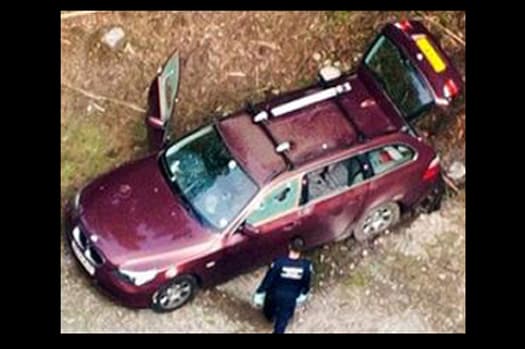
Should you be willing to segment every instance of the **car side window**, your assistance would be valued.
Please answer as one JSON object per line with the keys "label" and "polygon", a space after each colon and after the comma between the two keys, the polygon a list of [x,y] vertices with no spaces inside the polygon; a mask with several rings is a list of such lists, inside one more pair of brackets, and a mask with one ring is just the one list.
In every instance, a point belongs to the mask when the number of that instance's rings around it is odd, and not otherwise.
{"label": "car side window", "polygon": [[303,182],[304,186],[303,198],[302,202],[307,202],[326,195],[341,189],[350,187],[364,180],[364,173],[360,162],[356,156],[348,159],[332,164],[306,174]]}
{"label": "car side window", "polygon": [[279,216],[289,210],[297,206],[300,192],[299,177],[277,187],[264,197],[257,209],[250,214],[246,221],[250,224],[254,225],[271,219]]}
{"label": "car side window", "polygon": [[383,173],[388,171],[408,161],[413,159],[415,156],[415,152],[410,148],[406,146],[402,145],[390,145],[369,152],[368,155],[369,160],[375,175]]}

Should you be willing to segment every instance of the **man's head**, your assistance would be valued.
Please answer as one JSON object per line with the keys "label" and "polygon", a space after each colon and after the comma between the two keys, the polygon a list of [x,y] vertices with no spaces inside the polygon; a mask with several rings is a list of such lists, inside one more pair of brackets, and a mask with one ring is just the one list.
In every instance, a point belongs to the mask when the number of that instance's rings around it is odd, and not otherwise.
{"label": "man's head", "polygon": [[299,237],[295,237],[290,241],[289,246],[290,255],[299,257],[304,248],[304,241],[303,239]]}

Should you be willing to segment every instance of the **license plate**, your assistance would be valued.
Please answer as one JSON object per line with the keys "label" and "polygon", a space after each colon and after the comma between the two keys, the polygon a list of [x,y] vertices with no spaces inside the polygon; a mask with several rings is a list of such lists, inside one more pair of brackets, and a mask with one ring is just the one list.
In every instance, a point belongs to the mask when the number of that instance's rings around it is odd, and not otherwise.
{"label": "license plate", "polygon": [[75,255],[82,265],[90,275],[94,275],[95,271],[95,270],[94,266],[90,264],[90,263],[82,253],[78,246],[73,242],[71,242],[72,248]]}
{"label": "license plate", "polygon": [[417,45],[431,65],[434,70],[438,73],[442,72],[446,69],[446,65],[442,58],[439,55],[431,44],[426,37],[421,37],[416,39],[416,43]]}

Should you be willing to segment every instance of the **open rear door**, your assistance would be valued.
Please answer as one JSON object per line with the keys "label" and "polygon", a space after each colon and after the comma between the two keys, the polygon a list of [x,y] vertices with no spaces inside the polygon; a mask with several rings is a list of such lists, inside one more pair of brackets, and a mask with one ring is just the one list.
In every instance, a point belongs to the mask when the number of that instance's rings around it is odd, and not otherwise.
{"label": "open rear door", "polygon": [[360,68],[361,76],[367,78],[376,89],[383,91],[401,114],[407,121],[411,121],[423,115],[433,105],[448,106],[454,98],[458,96],[463,86],[462,78],[452,61],[440,46],[438,42],[426,28],[419,21],[404,21],[386,25],[365,54]]}
{"label": "open rear door", "polygon": [[433,98],[436,104],[442,106],[447,106],[459,93],[463,86],[463,83],[461,75],[446,52],[441,47],[436,39],[420,21],[403,21],[398,23],[390,24],[385,27],[383,32],[397,45],[403,48],[407,55],[417,67],[425,77],[426,82],[433,93]]}
{"label": "open rear door", "polygon": [[177,94],[178,90],[180,70],[180,62],[178,53],[176,51],[167,61],[157,74],[150,87],[148,99],[148,111],[146,115],[146,124],[148,132],[148,137],[149,145],[151,150],[158,150],[164,145],[169,138],[172,120],[172,115],[175,108]]}

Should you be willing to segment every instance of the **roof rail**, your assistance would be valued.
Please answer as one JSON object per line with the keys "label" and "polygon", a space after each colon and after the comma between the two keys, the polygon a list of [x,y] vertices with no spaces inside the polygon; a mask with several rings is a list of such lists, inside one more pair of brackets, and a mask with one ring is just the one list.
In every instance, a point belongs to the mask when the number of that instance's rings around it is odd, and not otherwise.
{"label": "roof rail", "polygon": [[[291,146],[290,142],[279,143],[275,138],[266,124],[266,123],[260,121],[267,120],[263,118],[263,119],[257,122],[260,126],[262,130],[268,138],[272,144],[276,152],[276,153],[280,154],[286,164],[287,168],[291,170],[294,168],[294,165],[290,158],[284,153],[289,150]],[[257,113],[257,111],[253,104],[247,102],[246,107],[247,112],[253,116],[255,113],[255,119],[259,115],[263,113],[267,113],[263,111]]]}
{"label": "roof rail", "polygon": [[291,145],[290,142],[286,141],[281,143],[275,148],[276,152],[281,153],[290,149]]}
{"label": "roof rail", "polygon": [[283,104],[272,108],[269,112],[264,110],[261,111],[255,115],[253,121],[258,123],[268,119],[270,115],[274,117],[278,117],[283,115],[303,108],[310,105],[326,100],[336,97],[344,93],[351,91],[351,86],[349,82],[345,82],[345,83],[331,87],[304,97],[299,98]]}

